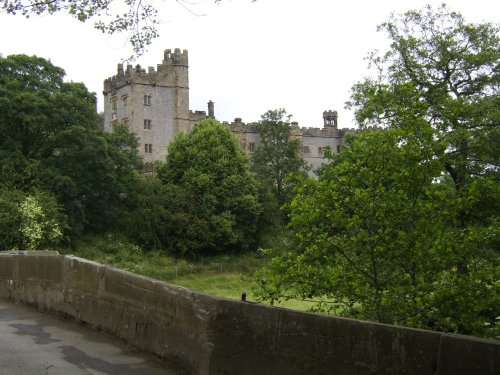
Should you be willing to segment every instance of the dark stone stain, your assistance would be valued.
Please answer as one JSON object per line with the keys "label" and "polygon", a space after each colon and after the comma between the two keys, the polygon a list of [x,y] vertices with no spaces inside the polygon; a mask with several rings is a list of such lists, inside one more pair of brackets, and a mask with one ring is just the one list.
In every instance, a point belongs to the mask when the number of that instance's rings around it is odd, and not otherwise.
{"label": "dark stone stain", "polygon": [[111,363],[96,357],[93,357],[82,351],[72,346],[61,346],[59,347],[62,351],[63,357],[66,361],[75,365],[82,369],[89,369],[107,374],[134,375],[142,375],[147,374],[148,369],[143,364],[119,364]]}
{"label": "dark stone stain", "polygon": [[23,336],[32,336],[35,340],[36,344],[42,344],[40,345],[48,344],[62,341],[57,339],[52,339],[50,333],[44,331],[42,325],[38,324],[11,324],[8,326],[15,328],[19,332],[14,332],[18,335]]}

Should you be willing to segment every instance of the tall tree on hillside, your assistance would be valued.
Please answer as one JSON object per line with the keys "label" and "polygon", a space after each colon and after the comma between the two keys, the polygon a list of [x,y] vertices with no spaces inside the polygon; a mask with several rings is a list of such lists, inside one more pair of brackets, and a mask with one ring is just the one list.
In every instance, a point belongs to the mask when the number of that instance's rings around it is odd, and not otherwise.
{"label": "tall tree on hillside", "polygon": [[307,165],[300,153],[300,139],[293,139],[292,128],[290,122],[291,116],[283,109],[277,110],[271,110],[262,115],[262,120],[256,125],[260,135],[260,145],[255,151],[252,156],[252,169],[256,174],[257,178],[269,186],[274,195],[279,206],[282,207],[285,203],[289,203],[291,199],[291,191],[294,184],[289,175],[303,173],[307,170]]}

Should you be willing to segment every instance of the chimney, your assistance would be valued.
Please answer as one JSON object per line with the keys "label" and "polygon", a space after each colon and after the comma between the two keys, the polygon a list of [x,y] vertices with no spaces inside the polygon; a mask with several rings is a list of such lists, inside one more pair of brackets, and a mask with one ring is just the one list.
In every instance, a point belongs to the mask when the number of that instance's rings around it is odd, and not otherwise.
{"label": "chimney", "polygon": [[215,119],[214,110],[214,102],[210,100],[208,103],[208,117],[211,118]]}

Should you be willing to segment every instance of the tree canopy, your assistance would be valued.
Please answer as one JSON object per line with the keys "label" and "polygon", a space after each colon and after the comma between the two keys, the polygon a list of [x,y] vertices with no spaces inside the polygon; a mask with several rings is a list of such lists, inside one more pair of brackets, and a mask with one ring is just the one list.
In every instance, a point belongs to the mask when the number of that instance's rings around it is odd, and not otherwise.
{"label": "tree canopy", "polygon": [[[180,133],[170,145],[166,162],[158,168],[158,177],[170,189],[177,192],[177,206],[182,209],[176,212],[185,216],[183,223],[192,223],[184,228],[180,228],[182,236],[193,240],[189,249],[192,254],[214,253],[250,249],[255,245],[258,219],[261,210],[255,181],[249,171],[249,163],[245,154],[227,127],[210,118],[202,121],[188,134]],[[194,230],[186,232],[187,227]]]}
{"label": "tree canopy", "polygon": [[[394,16],[380,27],[391,39],[391,49],[384,55],[371,54],[369,61],[379,73],[376,79],[368,79],[354,86],[350,106],[355,109],[356,117],[362,127],[374,123],[419,134],[422,128],[430,125],[434,133],[432,143],[436,156],[441,162],[443,175],[450,179],[455,187],[456,223],[461,228],[464,242],[471,225],[489,225],[494,216],[479,214],[485,211],[485,200],[472,198],[479,189],[491,199],[498,186],[500,143],[500,76],[498,69],[500,58],[500,26],[487,23],[475,25],[466,22],[462,16],[443,5],[436,10],[428,6],[421,11],[410,11],[400,16]],[[460,264],[461,271],[466,273],[467,263],[465,259]],[[496,207],[499,203],[494,201],[488,204]],[[477,222],[479,216],[485,220],[481,223]]]}
{"label": "tree canopy", "polygon": [[428,6],[423,11],[410,11],[400,16],[394,16],[388,21],[379,26],[379,30],[387,32],[391,41],[391,48],[384,56],[374,53],[369,56],[369,61],[378,73],[377,77],[360,82],[353,87],[352,98],[348,105],[355,110],[356,117],[361,127],[372,124],[404,129],[409,132],[419,131],[420,127],[430,123],[435,132],[436,139],[441,145],[436,154],[442,160],[447,173],[452,179],[458,191],[465,188],[470,180],[476,176],[498,172],[499,166],[500,112],[500,76],[498,70],[500,55],[500,26],[487,23],[475,25],[467,23],[461,15],[443,5],[436,10]]}
{"label": "tree canopy", "polygon": [[64,71],[39,56],[12,55],[0,59],[0,188],[25,192],[28,198],[38,191],[45,192],[54,198],[68,221],[61,228],[77,231],[85,229],[99,230],[108,229],[114,225],[125,207],[123,203],[124,197],[141,164],[137,151],[137,140],[125,127],[118,127],[114,134],[103,133],[100,120],[96,112],[95,95],[89,92],[82,83],[64,82]]}
{"label": "tree canopy", "polygon": [[252,155],[252,169],[255,173],[257,178],[269,186],[280,207],[291,201],[291,192],[293,185],[293,181],[290,175],[302,173],[308,170],[306,163],[300,153],[300,140],[293,137],[290,121],[291,116],[283,109],[277,110],[270,110],[261,116],[261,121],[256,125],[260,136],[260,142],[259,146]]}
{"label": "tree canopy", "polygon": [[331,161],[321,169],[318,180],[306,180],[297,186],[297,195],[293,201],[290,226],[296,236],[291,251],[276,258],[260,273],[259,284],[262,299],[296,298],[316,300],[316,309],[333,311],[338,314],[384,322],[498,338],[499,332],[496,307],[499,303],[500,191],[499,182],[499,71],[500,46],[497,26],[489,24],[474,25],[465,22],[461,15],[441,6],[437,11],[429,7],[394,17],[379,27],[389,35],[392,47],[384,54],[372,53],[368,58],[377,75],[354,85],[349,106],[354,109],[361,130],[372,124],[385,126],[385,131],[362,131],[349,141],[341,154],[330,155]]}

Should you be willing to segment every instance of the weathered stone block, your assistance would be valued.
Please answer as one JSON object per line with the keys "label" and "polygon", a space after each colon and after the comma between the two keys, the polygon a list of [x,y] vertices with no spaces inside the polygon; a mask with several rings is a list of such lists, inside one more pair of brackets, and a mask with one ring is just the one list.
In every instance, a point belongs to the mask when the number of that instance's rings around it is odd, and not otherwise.
{"label": "weathered stone block", "polygon": [[104,284],[103,297],[113,300],[120,301],[127,301],[127,303],[141,308],[152,309],[156,309],[159,307],[160,295],[155,289],[155,281],[151,279],[113,268],[107,268],[104,277]]}
{"label": "weathered stone block", "polygon": [[64,259],[63,266],[65,278],[65,282],[68,288],[76,289],[80,293],[90,293],[96,297],[99,293],[100,284],[105,272],[106,266],[84,259],[72,256],[66,256]]}
{"label": "weathered stone block", "polygon": [[5,253],[7,254],[0,254],[0,280],[11,280],[15,279],[17,272],[17,259],[15,255]]}
{"label": "weathered stone block", "polygon": [[37,257],[28,255],[17,255],[18,270],[18,274],[17,276],[18,280],[36,280],[37,276]]}
{"label": "weathered stone block", "polygon": [[460,335],[442,334],[439,350],[438,375],[443,375],[496,374],[500,374],[500,341],[483,339],[467,336]]}
{"label": "weathered stone block", "polygon": [[[54,254],[44,254],[44,252],[37,252],[34,256],[36,260],[36,276],[37,280],[57,283],[61,283],[63,279],[63,265],[64,257],[56,253]],[[33,255],[27,255],[30,257]]]}
{"label": "weathered stone block", "polygon": [[276,351],[276,337],[279,326],[279,316],[282,310],[259,305],[230,300],[221,299],[218,304],[216,312],[211,316],[208,334],[213,348],[210,358],[210,374],[224,374],[228,373],[249,374],[265,374],[288,373],[289,365],[279,360],[279,355]]}
{"label": "weathered stone block", "polygon": [[342,373],[363,373],[394,374],[433,374],[437,365],[437,354],[440,334],[427,331],[410,329],[380,324],[364,322],[348,319],[336,318],[285,310],[282,314],[280,322],[278,344],[278,351],[282,353],[290,353],[291,357],[301,354],[301,369],[315,368],[326,373],[343,368]]}

